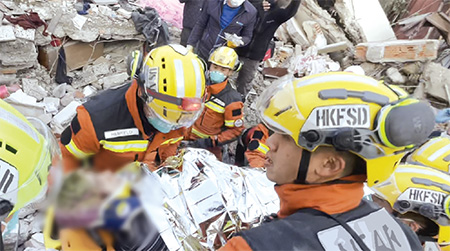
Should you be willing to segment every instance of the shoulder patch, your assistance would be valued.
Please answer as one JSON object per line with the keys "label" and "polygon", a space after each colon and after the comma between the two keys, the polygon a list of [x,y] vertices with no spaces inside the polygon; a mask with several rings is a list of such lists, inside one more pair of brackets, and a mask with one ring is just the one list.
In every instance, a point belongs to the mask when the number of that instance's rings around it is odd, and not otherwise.
{"label": "shoulder patch", "polygon": [[71,140],[72,132],[70,128],[71,127],[67,127],[62,133],[61,135],[61,139],[60,140],[63,145],[67,145],[69,144]]}
{"label": "shoulder patch", "polygon": [[70,126],[73,133],[76,134],[81,130],[81,128],[77,115],[76,115],[72,121]]}
{"label": "shoulder patch", "polygon": [[262,139],[263,135],[264,135],[262,131],[258,130],[255,130],[253,134],[253,137],[252,138],[256,139],[260,139],[258,140]]}
{"label": "shoulder patch", "polygon": [[232,115],[233,117],[236,116],[242,115],[242,109],[235,109],[233,110],[232,111]]}
{"label": "shoulder patch", "polygon": [[242,124],[244,124],[242,119],[238,119],[234,122],[234,126],[236,127],[240,127],[244,125]]}

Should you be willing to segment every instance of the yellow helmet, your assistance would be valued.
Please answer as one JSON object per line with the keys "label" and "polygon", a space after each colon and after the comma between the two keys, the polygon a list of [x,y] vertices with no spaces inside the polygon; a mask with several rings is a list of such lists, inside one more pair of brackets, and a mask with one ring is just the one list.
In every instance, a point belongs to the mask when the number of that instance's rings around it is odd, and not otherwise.
{"label": "yellow helmet", "polygon": [[48,187],[47,179],[52,165],[59,164],[60,156],[59,148],[56,140],[48,127],[39,120],[30,118],[29,121],[21,114],[11,106],[2,100],[0,100],[0,198],[0,202],[5,203],[9,203],[11,207],[11,214],[28,204],[44,197]]}
{"label": "yellow helmet", "polygon": [[141,96],[146,103],[144,111],[150,123],[158,130],[165,133],[178,128],[191,126],[202,112],[205,93],[205,67],[203,61],[194,54],[181,45],[166,45],[155,49],[149,52],[143,60],[143,65],[139,72],[137,79],[141,89]]}
{"label": "yellow helmet", "polygon": [[208,61],[212,63],[220,66],[226,68],[236,71],[240,68],[240,63],[239,61],[238,56],[234,49],[227,47],[223,46],[218,48],[211,53]]}
{"label": "yellow helmet", "polygon": [[317,147],[327,145],[343,151],[350,151],[363,159],[366,163],[368,182],[369,186],[388,177],[402,157],[406,148],[424,142],[434,126],[434,116],[430,106],[415,99],[402,99],[386,85],[372,78],[351,73],[339,72],[328,73],[313,75],[299,79],[288,75],[272,85],[263,92],[257,102],[258,111],[263,122],[274,132],[290,135],[299,147],[305,149],[307,153],[305,158],[309,158],[309,152],[315,151]]}
{"label": "yellow helmet", "polygon": [[400,87],[396,85],[392,85],[392,84],[388,86],[400,97],[398,98],[406,98],[411,95],[407,92],[407,91]]}
{"label": "yellow helmet", "polygon": [[450,138],[444,137],[437,137],[429,140],[413,152],[410,157],[412,161],[408,162],[416,163],[435,168],[450,173]]}
{"label": "yellow helmet", "polygon": [[434,168],[416,165],[406,164],[400,164],[388,179],[373,186],[372,189],[377,196],[389,202],[393,209],[400,214],[411,213],[423,216],[436,224],[435,228],[436,232],[430,231],[431,227],[417,233],[423,236],[426,231],[430,238],[439,234],[438,243],[443,246],[450,245],[450,175]]}

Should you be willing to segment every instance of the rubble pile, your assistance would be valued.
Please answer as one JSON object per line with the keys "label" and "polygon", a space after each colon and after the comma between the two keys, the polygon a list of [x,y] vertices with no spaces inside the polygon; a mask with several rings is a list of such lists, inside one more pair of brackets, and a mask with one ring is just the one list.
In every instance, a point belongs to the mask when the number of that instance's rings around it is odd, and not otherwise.
{"label": "rubble pile", "polygon": [[320,72],[344,70],[352,66],[360,66],[367,75],[401,87],[416,97],[429,100],[431,104],[437,108],[447,107],[450,101],[450,92],[444,80],[450,72],[450,63],[449,32],[446,28],[449,23],[450,4],[444,1],[414,1],[372,0],[363,2],[343,0],[337,0],[333,6],[326,5],[326,1],[304,0],[295,16],[277,29],[275,55],[271,58],[266,60],[252,82],[252,88],[246,100],[246,125],[251,126],[259,123],[255,111],[255,99],[262,90],[274,80],[290,72],[302,76]]}
{"label": "rubble pile", "polygon": [[[51,127],[57,137],[67,127],[75,115],[76,107],[84,102],[90,97],[106,89],[117,87],[128,80],[126,60],[131,51],[143,48],[146,37],[136,30],[132,15],[133,11],[140,10],[149,4],[144,1],[92,0],[90,4],[83,4],[84,1],[58,0],[0,1],[0,96],[26,116],[38,118]],[[35,210],[31,209],[22,212],[16,225],[20,229],[19,250],[42,250],[43,238],[40,223],[35,220],[37,216]],[[168,25],[171,41],[178,42],[180,35],[180,24],[175,22]],[[11,240],[17,239],[14,235]],[[178,8],[182,10],[181,4]]]}

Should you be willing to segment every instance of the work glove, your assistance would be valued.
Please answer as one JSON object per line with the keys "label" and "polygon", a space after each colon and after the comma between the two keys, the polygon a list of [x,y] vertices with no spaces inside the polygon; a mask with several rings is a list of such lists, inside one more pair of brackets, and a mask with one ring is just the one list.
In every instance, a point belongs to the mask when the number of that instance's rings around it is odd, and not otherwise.
{"label": "work glove", "polygon": [[238,35],[234,34],[225,33],[225,38],[227,41],[227,46],[231,48],[235,48],[244,45],[244,43],[241,36],[236,36]]}
{"label": "work glove", "polygon": [[449,121],[450,119],[450,108],[440,110],[436,115],[435,120],[436,123],[445,123]]}

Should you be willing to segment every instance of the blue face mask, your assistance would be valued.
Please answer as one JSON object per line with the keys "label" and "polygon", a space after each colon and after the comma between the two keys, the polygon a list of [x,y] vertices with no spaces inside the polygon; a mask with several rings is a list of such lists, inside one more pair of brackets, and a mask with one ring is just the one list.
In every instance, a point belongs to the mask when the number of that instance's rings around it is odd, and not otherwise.
{"label": "blue face mask", "polygon": [[172,130],[174,129],[173,126],[165,122],[158,118],[153,117],[151,118],[147,117],[148,122],[156,129],[162,133],[168,133]]}
{"label": "blue face mask", "polygon": [[213,85],[214,84],[220,83],[226,80],[227,76],[221,72],[217,71],[210,71],[209,73],[209,77]]}

